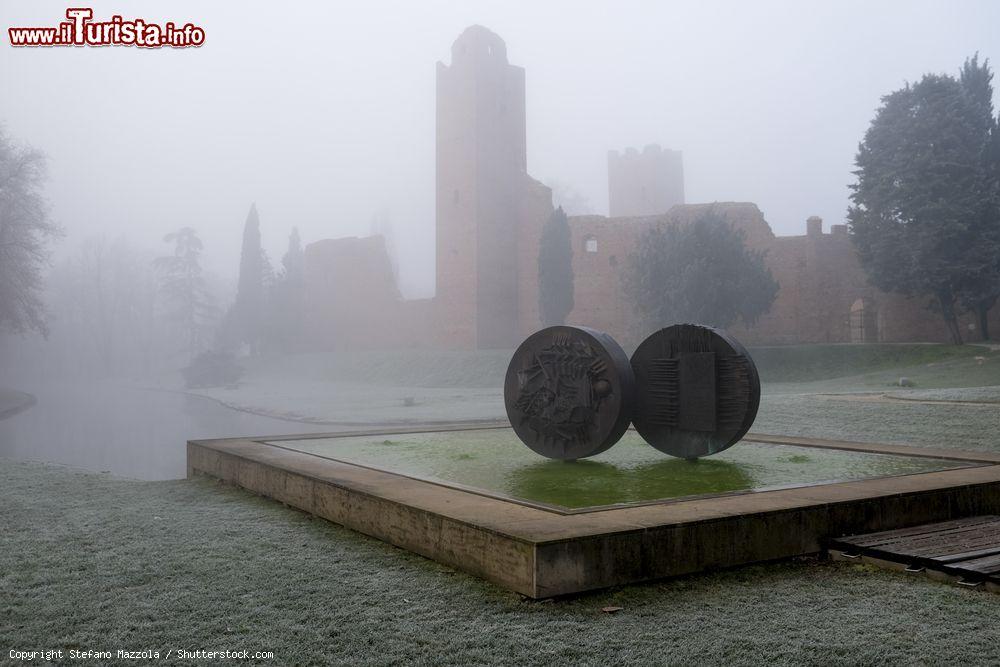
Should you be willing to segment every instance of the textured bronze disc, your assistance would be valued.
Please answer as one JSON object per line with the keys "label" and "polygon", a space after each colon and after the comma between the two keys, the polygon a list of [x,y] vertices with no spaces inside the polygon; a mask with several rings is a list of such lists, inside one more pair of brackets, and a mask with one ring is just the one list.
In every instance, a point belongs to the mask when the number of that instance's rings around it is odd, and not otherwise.
{"label": "textured bronze disc", "polygon": [[506,411],[516,434],[533,451],[553,459],[572,460],[596,455],[611,447],[621,438],[630,423],[635,393],[632,369],[626,354],[610,335],[591,329],[568,326],[553,326],[532,334],[516,350],[507,369],[504,388]]}
{"label": "textured bronze disc", "polygon": [[760,383],[756,367],[745,347],[721,330],[699,325],[679,324],[657,331],[641,343],[630,360],[636,379],[637,398],[632,422],[639,434],[654,447],[670,455],[689,459],[718,453],[737,443],[750,428],[756,416],[760,399]]}

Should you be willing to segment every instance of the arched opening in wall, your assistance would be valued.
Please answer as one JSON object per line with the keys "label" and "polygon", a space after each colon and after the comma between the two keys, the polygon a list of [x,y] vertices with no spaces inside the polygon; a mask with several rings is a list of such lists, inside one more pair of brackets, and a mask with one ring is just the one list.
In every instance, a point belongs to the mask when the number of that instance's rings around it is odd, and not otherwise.
{"label": "arched opening in wall", "polygon": [[879,341],[879,316],[878,311],[873,301],[867,298],[859,298],[851,305],[850,319],[851,343],[874,343]]}
{"label": "arched opening in wall", "polygon": [[596,237],[592,235],[589,235],[584,238],[584,251],[588,253],[598,253],[598,243]]}

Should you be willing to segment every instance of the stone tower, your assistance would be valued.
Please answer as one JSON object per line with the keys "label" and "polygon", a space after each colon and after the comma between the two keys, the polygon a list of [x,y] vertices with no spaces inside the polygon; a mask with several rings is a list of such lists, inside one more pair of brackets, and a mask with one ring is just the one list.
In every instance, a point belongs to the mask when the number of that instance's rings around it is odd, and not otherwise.
{"label": "stone tower", "polygon": [[680,151],[664,149],[654,143],[645,147],[641,153],[630,147],[622,155],[617,151],[609,151],[608,157],[609,217],[647,216],[666,213],[672,206],[685,203],[682,155]]}
{"label": "stone tower", "polygon": [[505,44],[499,36],[480,25],[467,28],[453,44],[451,65],[437,64],[436,173],[436,293],[438,326],[443,342],[453,346],[488,348],[515,346],[519,335],[519,240],[522,235],[523,207],[528,179],[526,172],[525,102],[524,69],[508,64]]}

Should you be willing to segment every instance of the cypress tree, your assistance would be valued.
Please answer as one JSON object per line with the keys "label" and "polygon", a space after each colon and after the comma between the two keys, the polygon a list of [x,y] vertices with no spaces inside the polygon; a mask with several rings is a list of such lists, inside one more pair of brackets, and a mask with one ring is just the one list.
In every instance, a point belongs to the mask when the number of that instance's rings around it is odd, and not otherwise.
{"label": "cypress tree", "polygon": [[539,292],[539,312],[542,325],[547,326],[563,324],[574,306],[574,280],[572,264],[572,251],[571,233],[566,215],[561,206],[555,210],[543,229],[539,247],[538,268]]}
{"label": "cypress tree", "polygon": [[260,225],[256,206],[252,203],[244,227],[237,293],[231,312],[231,325],[234,329],[234,337],[237,342],[248,343],[252,353],[256,353],[261,331],[262,317],[264,310],[264,277],[265,271],[263,250],[261,246]]}

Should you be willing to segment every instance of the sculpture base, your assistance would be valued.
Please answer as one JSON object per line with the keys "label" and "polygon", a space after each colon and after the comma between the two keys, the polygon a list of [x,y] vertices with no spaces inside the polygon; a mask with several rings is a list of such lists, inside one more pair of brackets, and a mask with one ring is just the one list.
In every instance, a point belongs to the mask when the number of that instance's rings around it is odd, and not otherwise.
{"label": "sculpture base", "polygon": [[453,428],[424,432],[385,431],[324,436],[198,441],[188,442],[188,476],[208,474],[494,582],[535,599],[706,570],[818,552],[825,538],[1000,511],[1000,455],[754,435],[721,456],[695,463],[666,458],[631,435],[597,460],[574,463],[544,461],[523,447],[508,428]]}

